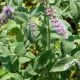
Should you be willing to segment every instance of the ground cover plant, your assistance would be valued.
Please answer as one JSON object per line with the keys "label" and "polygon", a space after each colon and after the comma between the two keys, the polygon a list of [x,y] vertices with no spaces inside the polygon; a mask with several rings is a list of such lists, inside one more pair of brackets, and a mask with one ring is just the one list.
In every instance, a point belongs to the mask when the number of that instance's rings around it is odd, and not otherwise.
{"label": "ground cover plant", "polygon": [[0,0],[0,80],[80,80],[80,0]]}

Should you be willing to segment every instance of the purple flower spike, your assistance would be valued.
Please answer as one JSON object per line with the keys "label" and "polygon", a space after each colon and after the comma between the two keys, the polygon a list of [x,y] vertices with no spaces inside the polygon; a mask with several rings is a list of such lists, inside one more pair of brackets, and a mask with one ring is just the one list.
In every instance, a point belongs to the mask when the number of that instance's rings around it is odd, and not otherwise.
{"label": "purple flower spike", "polygon": [[52,10],[52,8],[46,8],[46,14],[49,16],[50,20],[51,24],[52,22],[52,26],[54,26],[55,31],[60,35],[64,37],[66,40],[68,37],[68,30],[67,30],[65,25],[63,21],[57,17],[55,11]]}
{"label": "purple flower spike", "polygon": [[12,14],[14,13],[14,9],[10,6],[8,5],[4,7],[3,8],[2,12],[7,15],[8,18],[12,18]]}
{"label": "purple flower spike", "polygon": [[14,13],[14,9],[10,6],[8,5],[4,7],[2,11],[3,13],[8,14],[9,13],[10,14]]}
{"label": "purple flower spike", "polygon": [[58,18],[55,18],[51,19],[51,20],[53,27],[54,25],[55,30],[58,34],[62,36],[66,39],[68,38],[68,31],[65,27],[64,23],[59,19]]}

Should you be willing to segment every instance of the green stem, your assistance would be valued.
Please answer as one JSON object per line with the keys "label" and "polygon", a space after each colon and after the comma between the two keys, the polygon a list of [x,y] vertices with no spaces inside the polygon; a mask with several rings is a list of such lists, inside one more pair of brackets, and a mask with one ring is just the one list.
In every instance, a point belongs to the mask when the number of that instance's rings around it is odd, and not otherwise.
{"label": "green stem", "polygon": [[47,31],[47,49],[50,49],[50,29],[48,24]]}
{"label": "green stem", "polygon": [[[47,26],[46,30],[47,28],[47,49],[50,49],[50,30],[49,23],[49,19],[46,15],[46,20]],[[46,6],[48,9],[49,5],[49,1],[47,0],[46,2]]]}
{"label": "green stem", "polygon": [[22,32],[22,22],[20,25],[20,29]]}

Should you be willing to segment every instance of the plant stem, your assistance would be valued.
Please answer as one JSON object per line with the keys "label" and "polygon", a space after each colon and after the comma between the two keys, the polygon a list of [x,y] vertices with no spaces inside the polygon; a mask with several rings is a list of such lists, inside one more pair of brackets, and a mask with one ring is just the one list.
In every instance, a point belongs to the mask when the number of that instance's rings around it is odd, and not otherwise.
{"label": "plant stem", "polygon": [[[47,48],[49,51],[50,47],[50,30],[49,23],[49,19],[47,17],[46,15],[46,17],[47,29],[46,27],[47,31]],[[49,1],[47,0],[46,2],[46,6],[48,9],[49,5]]]}
{"label": "plant stem", "polygon": [[47,31],[47,49],[51,48],[50,47],[50,29],[48,24]]}

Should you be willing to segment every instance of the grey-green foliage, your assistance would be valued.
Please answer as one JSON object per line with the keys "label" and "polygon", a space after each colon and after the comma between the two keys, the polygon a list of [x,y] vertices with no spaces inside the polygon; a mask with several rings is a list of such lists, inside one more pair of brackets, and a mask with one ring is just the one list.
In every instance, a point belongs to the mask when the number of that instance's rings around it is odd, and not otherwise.
{"label": "grey-green foliage", "polygon": [[[52,7],[54,13],[56,10],[56,14],[64,23],[64,27],[65,25],[68,31],[68,39],[65,39],[61,36],[57,34],[54,30],[54,26],[50,25],[52,24],[48,22],[50,17],[45,14],[45,10],[47,5],[44,4],[39,2],[35,3],[36,0],[32,0],[29,2],[33,1],[31,4],[30,2],[27,8],[26,6],[24,5],[28,3],[23,3],[23,0],[5,0],[5,4],[8,4],[12,6],[15,10],[14,15],[13,14],[14,18],[11,20],[10,20],[5,24],[1,26],[0,27],[0,80],[71,80],[69,79],[74,71],[79,73],[80,69],[79,70],[80,54],[80,46],[77,42],[77,44],[74,44],[76,40],[75,39],[76,35],[73,35],[73,26],[66,21],[66,18],[70,18],[76,25],[79,21],[80,15],[80,1],[78,0],[49,0],[49,6]],[[37,35],[35,39],[34,35],[33,38],[31,34],[32,33],[30,29],[29,31],[29,27],[28,23],[29,19],[30,19],[37,17],[38,19],[38,21],[35,19],[32,21],[35,22],[37,28],[37,32],[35,35]],[[29,11],[28,8],[29,7],[30,7],[33,6]],[[32,31],[36,33],[36,29]],[[80,36],[78,33],[77,37],[78,37]],[[48,28],[49,26],[49,29],[46,29]],[[78,39],[79,40],[80,38],[78,38]],[[80,77],[80,74],[78,74],[79,75]],[[4,4],[3,6],[5,6]],[[37,23],[39,24],[36,24]],[[49,33],[48,31],[49,30]],[[77,80],[77,77],[76,78]]]}

